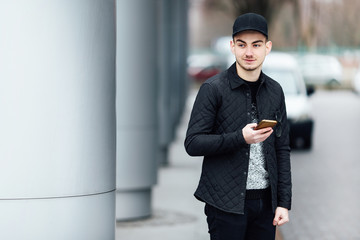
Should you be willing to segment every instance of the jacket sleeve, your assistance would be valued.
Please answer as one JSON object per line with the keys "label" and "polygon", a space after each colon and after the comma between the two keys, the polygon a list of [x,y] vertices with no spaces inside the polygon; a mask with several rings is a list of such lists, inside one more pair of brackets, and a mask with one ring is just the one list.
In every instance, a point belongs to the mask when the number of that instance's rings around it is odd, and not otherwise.
{"label": "jacket sleeve", "polygon": [[188,154],[192,156],[206,156],[229,153],[237,149],[242,145],[246,145],[241,129],[234,132],[218,134],[214,134],[214,127],[216,122],[217,110],[221,103],[221,97],[216,88],[216,87],[208,83],[204,83],[201,87],[196,98],[192,111],[185,140],[185,148]]}
{"label": "jacket sleeve", "polygon": [[275,116],[280,123],[279,130],[282,133],[277,134],[276,141],[276,155],[277,159],[278,179],[278,206],[286,208],[290,210],[291,208],[292,189],[291,170],[290,158],[289,135],[289,126],[287,118],[285,102],[285,97],[282,91],[282,98],[281,105],[279,113],[277,113],[281,116]]}

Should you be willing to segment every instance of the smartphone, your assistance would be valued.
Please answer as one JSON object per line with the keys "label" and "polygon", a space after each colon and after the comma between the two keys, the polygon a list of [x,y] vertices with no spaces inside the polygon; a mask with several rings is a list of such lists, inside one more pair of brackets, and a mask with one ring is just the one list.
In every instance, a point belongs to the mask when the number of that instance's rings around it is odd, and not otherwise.
{"label": "smartphone", "polygon": [[277,121],[275,120],[267,120],[265,119],[261,121],[260,122],[257,126],[257,127],[254,128],[254,130],[257,130],[268,127],[274,127],[277,123]]}

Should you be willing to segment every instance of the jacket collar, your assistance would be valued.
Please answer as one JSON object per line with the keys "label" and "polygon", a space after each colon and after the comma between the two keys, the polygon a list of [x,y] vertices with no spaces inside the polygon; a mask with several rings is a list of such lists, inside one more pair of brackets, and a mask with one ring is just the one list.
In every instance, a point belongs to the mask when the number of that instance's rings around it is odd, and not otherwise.
{"label": "jacket collar", "polygon": [[[238,76],[236,69],[236,63],[232,64],[228,70],[228,76],[229,82],[231,89],[234,89],[246,84],[246,83],[242,78]],[[259,80],[263,83],[265,79],[264,76],[263,72],[261,71],[259,78]]]}

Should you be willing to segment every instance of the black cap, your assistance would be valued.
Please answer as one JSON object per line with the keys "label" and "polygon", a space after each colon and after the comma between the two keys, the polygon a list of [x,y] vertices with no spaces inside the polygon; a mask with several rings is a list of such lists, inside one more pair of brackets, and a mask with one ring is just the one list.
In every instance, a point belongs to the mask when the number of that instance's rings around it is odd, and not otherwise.
{"label": "black cap", "polygon": [[258,14],[252,13],[245,13],[247,14],[240,15],[235,21],[233,27],[233,32],[232,36],[234,37],[237,33],[248,30],[252,30],[257,31],[263,34],[267,37],[268,37],[268,30],[267,23],[266,19],[262,16]]}

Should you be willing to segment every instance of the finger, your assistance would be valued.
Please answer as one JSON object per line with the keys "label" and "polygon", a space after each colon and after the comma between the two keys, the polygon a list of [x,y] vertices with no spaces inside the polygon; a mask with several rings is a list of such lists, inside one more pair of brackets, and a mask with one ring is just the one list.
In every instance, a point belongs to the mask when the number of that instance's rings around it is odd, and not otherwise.
{"label": "finger", "polygon": [[263,142],[264,141],[272,134],[273,130],[271,130],[265,133],[261,133],[263,134],[259,135],[257,140],[259,141],[257,142]]}
{"label": "finger", "polygon": [[277,226],[277,221],[275,220],[273,220],[273,226]]}
{"label": "finger", "polygon": [[271,127],[269,130],[261,134],[265,136],[266,134],[267,136],[267,137],[271,135],[273,131],[273,130]]}
{"label": "finger", "polygon": [[262,139],[262,141],[264,141],[271,135],[273,131],[271,130],[267,132],[261,134],[260,136]]}
{"label": "finger", "polygon": [[273,224],[274,226],[278,224],[281,218],[281,214],[280,214],[276,212],[273,220]]}
{"label": "finger", "polygon": [[273,130],[271,127],[267,127],[267,128],[260,129],[259,132],[260,133],[264,134],[270,132],[274,131]]}
{"label": "finger", "polygon": [[278,225],[278,221],[279,223],[278,218],[275,217],[273,221],[273,225],[275,226]]}
{"label": "finger", "polygon": [[251,123],[247,125],[249,128],[253,129],[258,125],[255,123]]}
{"label": "finger", "polygon": [[283,218],[281,219],[277,222],[278,227],[279,226],[280,226],[290,221],[289,220],[288,218]]}

